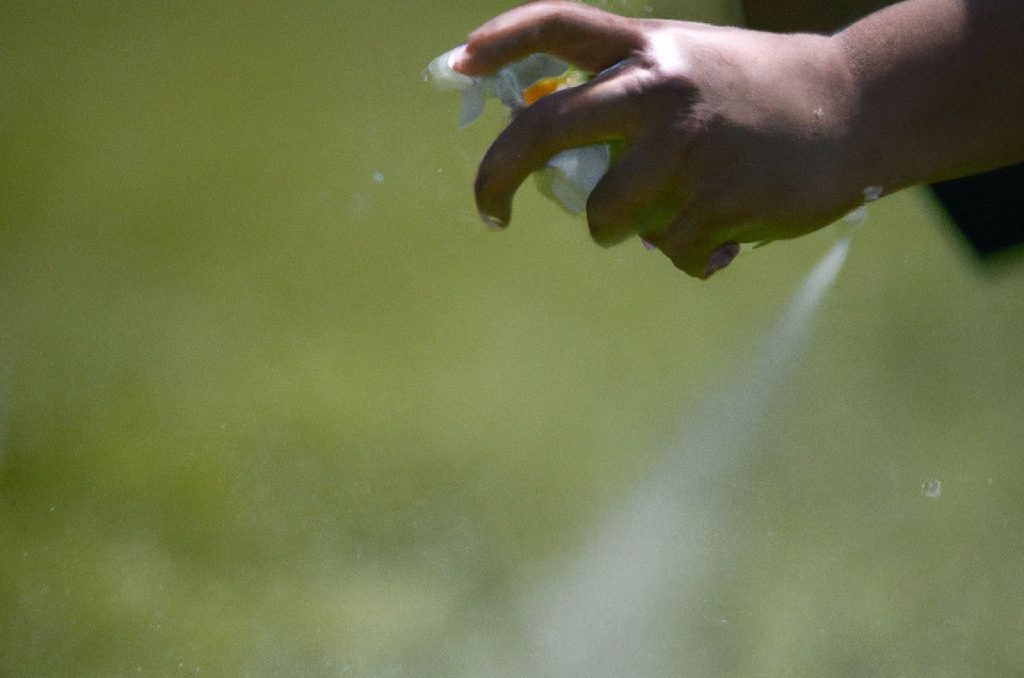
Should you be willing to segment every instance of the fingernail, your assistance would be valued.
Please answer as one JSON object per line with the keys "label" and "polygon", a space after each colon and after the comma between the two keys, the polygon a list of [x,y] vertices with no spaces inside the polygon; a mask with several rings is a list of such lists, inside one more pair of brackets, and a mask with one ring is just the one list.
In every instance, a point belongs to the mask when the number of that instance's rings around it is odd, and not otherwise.
{"label": "fingernail", "polygon": [[735,242],[730,242],[722,245],[712,252],[702,279],[706,279],[716,272],[729,265],[734,258],[740,253],[740,245]]}
{"label": "fingernail", "polygon": [[479,215],[484,224],[491,230],[502,230],[506,227],[507,223],[506,221],[494,216],[481,212],[480,211]]}
{"label": "fingernail", "polygon": [[459,71],[466,60],[466,46],[463,44],[453,49],[450,53],[448,59],[448,66],[454,70]]}

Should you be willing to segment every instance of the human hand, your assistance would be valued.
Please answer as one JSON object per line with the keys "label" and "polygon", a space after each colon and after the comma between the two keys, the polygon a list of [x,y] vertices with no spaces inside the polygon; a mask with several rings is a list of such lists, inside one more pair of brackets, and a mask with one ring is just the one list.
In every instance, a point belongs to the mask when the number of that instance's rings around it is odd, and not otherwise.
{"label": "human hand", "polygon": [[829,224],[862,202],[864,183],[859,175],[852,78],[841,50],[829,36],[781,35],[677,21],[628,19],[573,2],[545,0],[514,9],[490,21],[473,33],[452,67],[468,75],[484,75],[535,52],[550,53],[594,74],[616,66],[586,84],[549,95],[517,114],[485,155],[474,186],[478,208],[488,224],[508,224],[513,194],[528,175],[564,149],[600,142],[621,141],[624,151],[592,192],[587,203],[587,217],[593,240],[607,246],[637,234],[658,248],[688,275],[705,278],[729,263],[739,250],[738,243],[793,238]]}

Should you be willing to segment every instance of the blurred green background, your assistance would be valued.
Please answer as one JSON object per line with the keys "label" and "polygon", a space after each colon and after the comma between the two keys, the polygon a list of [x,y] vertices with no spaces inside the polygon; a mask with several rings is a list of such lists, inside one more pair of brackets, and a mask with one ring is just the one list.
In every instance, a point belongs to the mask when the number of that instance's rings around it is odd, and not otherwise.
{"label": "blurred green background", "polygon": [[[476,163],[504,120],[495,108],[470,130],[455,130],[457,102],[419,81],[424,64],[510,4],[495,1],[46,3],[5,0],[0,15],[0,676],[554,676],[524,603],[557,574],[573,578],[579,550],[649,480],[708,394],[749,368],[765,328],[833,239],[829,232],[747,253],[709,284],[691,280],[636,243],[605,251],[589,243],[585,226],[524,187],[510,231],[490,233],[477,221],[469,190]],[[765,404],[767,416],[738,463],[702,484],[700,543],[687,601],[651,620],[660,631],[629,650],[652,659],[636,676],[1007,676],[1024,674],[1024,261],[979,266],[925,194],[909,190],[874,205],[790,381]],[[726,2],[608,1],[600,5],[625,14],[731,21]]]}

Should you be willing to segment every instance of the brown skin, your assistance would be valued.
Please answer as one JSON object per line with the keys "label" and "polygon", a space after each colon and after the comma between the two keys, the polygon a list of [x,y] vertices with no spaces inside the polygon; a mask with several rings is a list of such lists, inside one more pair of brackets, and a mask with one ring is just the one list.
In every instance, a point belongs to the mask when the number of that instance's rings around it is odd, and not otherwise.
{"label": "brown skin", "polygon": [[1019,34],[1024,22],[1024,3],[1014,0],[907,0],[873,15],[832,36],[805,34],[784,35],[676,21],[628,19],[564,0],[544,0],[513,9],[474,31],[454,68],[470,75],[484,75],[533,52],[548,52],[595,73],[619,63],[619,67],[583,86],[550,95],[517,115],[483,158],[476,182],[477,205],[490,222],[509,223],[513,193],[527,176],[560,150],[598,141],[623,141],[626,149],[592,193],[586,211],[593,239],[606,246],[640,234],[691,276],[706,277],[732,260],[737,243],[795,237],[823,227],[862,202],[867,186],[883,186],[887,193],[905,186],[992,168],[1024,159],[1024,43]]}

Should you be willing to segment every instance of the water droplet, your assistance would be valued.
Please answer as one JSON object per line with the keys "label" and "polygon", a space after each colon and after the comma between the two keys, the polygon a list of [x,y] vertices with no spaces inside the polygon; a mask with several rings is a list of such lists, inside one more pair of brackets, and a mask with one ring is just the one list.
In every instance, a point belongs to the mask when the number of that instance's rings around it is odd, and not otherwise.
{"label": "water droplet", "polygon": [[922,492],[925,497],[932,498],[936,498],[940,496],[942,491],[942,485],[940,480],[936,479],[929,479],[922,484]]}
{"label": "water droplet", "polygon": [[492,230],[501,230],[505,228],[506,222],[499,218],[480,211],[480,218],[487,227]]}
{"label": "water droplet", "polygon": [[869,186],[864,189],[863,193],[865,201],[869,202],[874,201],[880,198],[884,190],[881,186]]}
{"label": "water droplet", "polygon": [[383,183],[385,179],[383,172],[379,171],[375,171],[372,175],[372,181],[377,184]]}
{"label": "water droplet", "polygon": [[862,224],[866,221],[868,215],[867,210],[864,206],[859,206],[843,217],[843,220],[848,223],[858,226]]}

